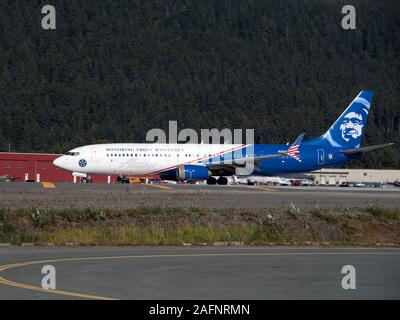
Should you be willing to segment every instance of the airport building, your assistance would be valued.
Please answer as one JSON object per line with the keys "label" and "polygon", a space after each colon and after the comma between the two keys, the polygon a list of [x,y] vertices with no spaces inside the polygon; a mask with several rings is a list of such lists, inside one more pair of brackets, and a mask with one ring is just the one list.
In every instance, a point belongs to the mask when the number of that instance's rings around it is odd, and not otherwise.
{"label": "airport building", "polygon": [[366,169],[334,169],[326,168],[328,169],[323,169],[309,173],[310,176],[314,178],[314,183],[318,185],[339,185],[346,182],[349,183],[359,182],[362,183],[392,183],[397,180],[400,181],[400,170],[388,170]]}
{"label": "airport building", "polygon": [[[71,172],[61,169],[53,165],[53,160],[62,155],[58,154],[38,153],[0,153],[0,177],[11,176],[8,180],[21,182],[65,182],[69,183],[78,182],[82,182],[83,177],[73,176]],[[118,176],[97,175],[93,175],[89,177],[94,183],[112,183],[117,181]]]}

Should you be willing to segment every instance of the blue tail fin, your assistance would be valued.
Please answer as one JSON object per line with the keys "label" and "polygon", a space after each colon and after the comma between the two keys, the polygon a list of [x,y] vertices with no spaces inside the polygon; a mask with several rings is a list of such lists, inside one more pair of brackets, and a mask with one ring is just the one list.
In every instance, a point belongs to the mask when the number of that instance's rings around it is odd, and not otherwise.
{"label": "blue tail fin", "polygon": [[360,145],[364,134],[369,111],[373,96],[373,91],[362,90],[359,94],[351,103],[325,134],[318,138],[306,142],[309,144],[314,144],[319,143],[336,147],[353,148],[358,148]]}

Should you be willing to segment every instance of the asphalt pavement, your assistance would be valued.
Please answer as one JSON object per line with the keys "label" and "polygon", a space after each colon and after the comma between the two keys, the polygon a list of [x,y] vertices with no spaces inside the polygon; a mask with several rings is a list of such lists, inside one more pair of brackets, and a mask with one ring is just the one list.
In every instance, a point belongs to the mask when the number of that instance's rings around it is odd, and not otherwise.
{"label": "asphalt pavement", "polygon": [[[8,247],[0,249],[0,299],[400,299],[400,249],[380,248],[321,248],[299,247],[122,247],[118,248],[106,247]],[[41,281],[44,276],[41,272],[43,265],[53,265],[56,271],[56,290],[41,289]],[[342,289],[342,268],[346,265],[354,266],[356,289]]]}
{"label": "asphalt pavement", "polygon": [[400,188],[389,188],[385,189],[371,188],[311,187],[278,187],[256,186],[221,186],[170,184],[138,184],[134,185],[120,184],[54,184],[54,189],[35,183],[0,183],[0,206],[11,208],[30,208],[36,206],[40,206],[52,208],[84,208],[88,207],[101,208],[126,209],[133,207],[188,207],[211,208],[245,208],[258,209],[278,207],[287,207],[292,203],[298,207],[312,207],[316,206],[329,208],[340,207],[365,207],[371,204],[389,208],[400,208]]}

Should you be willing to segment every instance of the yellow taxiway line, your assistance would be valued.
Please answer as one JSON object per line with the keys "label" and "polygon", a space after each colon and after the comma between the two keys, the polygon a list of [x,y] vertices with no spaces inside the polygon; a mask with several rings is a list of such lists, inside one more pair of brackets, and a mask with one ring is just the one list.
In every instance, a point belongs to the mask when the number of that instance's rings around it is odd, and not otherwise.
{"label": "yellow taxiway line", "polygon": [[147,184],[145,185],[151,186],[162,189],[167,190],[172,190],[172,188],[164,185],[156,184]]}
{"label": "yellow taxiway line", "polygon": [[45,289],[35,286],[25,284],[13,281],[8,280],[2,277],[0,277],[0,284],[6,285],[9,286],[32,290],[40,292],[55,294],[68,296],[78,298],[88,299],[105,300],[115,300],[117,299],[105,297],[87,294],[71,292],[62,290],[55,290]]}

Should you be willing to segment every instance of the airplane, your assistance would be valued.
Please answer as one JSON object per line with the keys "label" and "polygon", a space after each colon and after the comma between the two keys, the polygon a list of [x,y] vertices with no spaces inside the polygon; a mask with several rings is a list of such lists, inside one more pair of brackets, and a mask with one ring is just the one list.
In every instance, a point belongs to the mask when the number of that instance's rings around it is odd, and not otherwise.
{"label": "airplane", "polygon": [[324,134],[311,140],[303,141],[304,134],[300,135],[291,145],[285,144],[187,144],[131,143],[96,144],[79,147],[71,150],[66,154],[54,160],[54,165],[77,174],[92,174],[125,175],[135,176],[158,175],[164,180],[185,181],[205,181],[211,185],[226,185],[228,181],[227,176],[238,176],[250,175],[273,176],[314,171],[322,168],[342,165],[348,161],[359,158],[366,152],[393,145],[389,143],[365,147],[360,147],[364,132],[373,96],[373,91],[362,90],[333,124]]}
{"label": "airplane", "polygon": [[263,185],[274,184],[282,186],[290,186],[291,184],[291,179],[285,177],[273,176],[255,176],[251,175],[253,176],[238,177],[234,176],[233,181],[235,184],[254,185]]}

